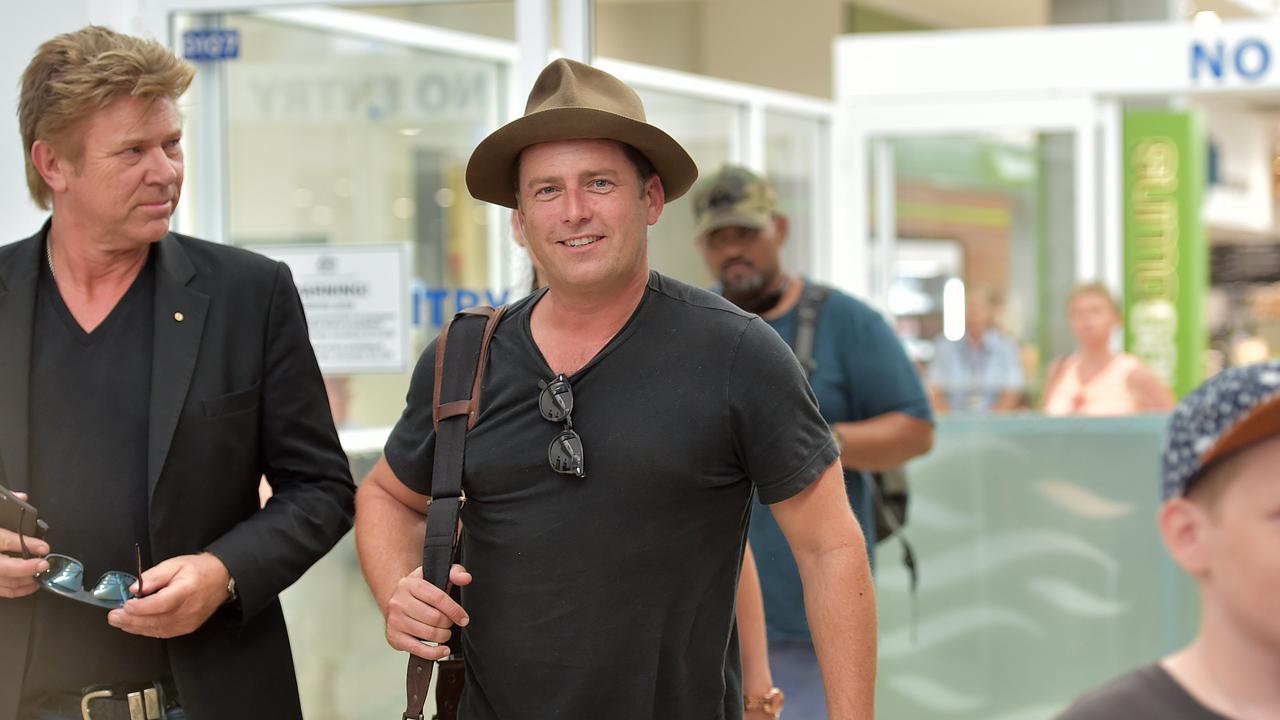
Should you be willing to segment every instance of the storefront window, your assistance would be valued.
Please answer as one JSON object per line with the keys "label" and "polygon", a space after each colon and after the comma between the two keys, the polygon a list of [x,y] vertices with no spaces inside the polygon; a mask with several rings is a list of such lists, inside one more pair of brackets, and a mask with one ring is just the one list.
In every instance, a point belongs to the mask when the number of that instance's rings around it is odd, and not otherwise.
{"label": "storefront window", "polygon": [[[664,130],[681,144],[695,160],[701,176],[705,177],[732,159],[732,141],[739,129],[739,107],[732,104],[671,93],[640,86],[637,90],[644,104],[649,122]],[[677,279],[701,287],[711,286],[712,281],[694,242],[694,222],[691,192],[667,206],[660,221],[650,232],[649,256],[651,267]]]}
{"label": "storefront window", "polygon": [[825,160],[823,152],[825,128],[822,121],[776,112],[766,114],[766,171],[778,195],[778,209],[788,217],[790,224],[789,240],[783,250],[785,264],[793,271],[807,272],[813,265],[812,257],[817,246],[830,240],[819,236],[825,224],[821,215],[825,209],[827,187],[818,180],[826,174],[821,165]]}
{"label": "storefront window", "polygon": [[[243,14],[220,17],[218,27],[238,33],[239,56],[216,64],[202,63],[201,72],[219,72],[224,93],[215,99],[202,84],[194,87],[188,113],[193,123],[225,121],[226,240],[289,260],[302,293],[362,293],[366,306],[379,294],[384,305],[364,308],[354,299],[351,312],[364,313],[362,322],[345,322],[341,304],[330,319],[308,307],[313,340],[333,393],[344,401],[334,403],[339,428],[386,427],[398,418],[413,361],[458,307],[506,300],[501,271],[509,244],[494,241],[494,228],[505,218],[470,196],[464,182],[465,165],[472,148],[501,118],[506,72],[503,63],[299,24],[285,17]],[[312,288],[308,283],[313,266],[318,277],[329,271],[334,281]],[[385,253],[375,261],[361,255],[375,247]],[[221,119],[201,110],[220,106]]]}
{"label": "storefront window", "polygon": [[991,325],[1014,345],[1023,378],[1019,407],[1038,408],[1046,365],[1073,348],[1066,327],[1064,301],[1075,281],[1072,146],[1070,135],[1025,135],[928,137],[896,140],[893,144],[896,185],[896,251],[888,307],[910,352],[927,378],[940,345],[966,336],[966,306],[979,302],[991,305]]}

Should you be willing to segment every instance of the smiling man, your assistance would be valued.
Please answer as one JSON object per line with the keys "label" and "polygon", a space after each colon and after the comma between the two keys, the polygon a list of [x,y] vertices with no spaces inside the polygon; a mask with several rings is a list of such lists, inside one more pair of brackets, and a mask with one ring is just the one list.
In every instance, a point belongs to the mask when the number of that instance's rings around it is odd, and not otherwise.
{"label": "smiling man", "polygon": [[[765,703],[776,716],[774,698],[743,697],[733,603],[754,489],[767,502],[796,552],[833,718],[872,718],[875,669],[874,599],[863,536],[845,498],[837,450],[791,351],[767,324],[715,295],[653,273],[647,261],[647,229],[697,178],[694,163],[676,141],[646,121],[638,95],[614,77],[581,63],[559,59],[545,69],[532,90],[525,116],[495,131],[477,147],[468,165],[467,182],[474,197],[510,208],[548,287],[511,306],[493,336],[478,419],[468,436],[464,466],[463,558],[450,580],[463,587],[461,607],[421,578],[422,526],[432,489],[434,345],[425,352],[411,382],[407,408],[357,498],[357,538],[366,577],[385,615],[390,645],[430,660],[449,654],[439,643],[460,623],[468,665],[459,717],[465,720],[564,718],[570,720],[739,720],[746,706]],[[582,451],[562,464],[547,450],[569,418],[550,420],[540,408],[541,385],[571,395],[571,421]]]}
{"label": "smiling man", "polygon": [[[22,78],[19,113],[30,194],[52,216],[36,235],[0,249],[0,484],[25,492],[50,527],[44,542],[0,530],[0,553],[36,555],[0,558],[0,720],[86,718],[234,718],[272,720],[301,717],[289,643],[277,597],[350,528],[354,487],[332,421],[296,289],[285,266],[248,252],[169,232],[183,180],[182,126],[176,103],[192,80],[194,70],[162,45],[94,26],[48,40],[39,48]],[[110,570],[135,574],[118,584],[140,597],[90,604],[85,589]],[[264,474],[275,491],[271,501],[259,508],[258,484]]]}

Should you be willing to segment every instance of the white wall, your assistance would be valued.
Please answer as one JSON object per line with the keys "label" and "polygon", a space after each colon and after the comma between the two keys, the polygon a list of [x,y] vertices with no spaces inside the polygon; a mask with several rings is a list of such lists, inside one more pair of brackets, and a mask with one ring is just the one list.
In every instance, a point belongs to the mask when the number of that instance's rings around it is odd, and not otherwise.
{"label": "white wall", "polygon": [[0,244],[23,238],[37,230],[44,215],[30,198],[26,188],[23,153],[17,117],[17,107],[20,77],[37,47],[46,39],[61,32],[73,30],[87,23],[90,17],[90,0],[62,0],[52,3],[33,3],[20,9],[17,3],[7,5],[0,26],[0,94],[0,217],[5,217],[4,230],[0,235]]}
{"label": "white wall", "polygon": [[0,237],[0,244],[23,238],[36,231],[45,218],[45,212],[39,209],[30,198],[26,187],[24,158],[17,116],[20,77],[38,46],[55,35],[76,30],[88,24],[101,24],[126,32],[139,32],[139,17],[142,0],[56,0],[56,2],[6,3],[0,13],[0,140],[0,217],[6,218]]}
{"label": "white wall", "polygon": [[843,3],[838,0],[794,0],[787,2],[772,0],[707,0],[702,4],[698,72],[713,77],[781,89],[817,97],[832,97],[832,44],[843,28]]}
{"label": "white wall", "polygon": [[1202,217],[1209,228],[1234,229],[1265,233],[1273,232],[1272,163],[1272,122],[1268,115],[1251,111],[1236,104],[1223,101],[1208,101],[1201,104],[1204,128],[1218,151],[1219,184],[1208,187]]}

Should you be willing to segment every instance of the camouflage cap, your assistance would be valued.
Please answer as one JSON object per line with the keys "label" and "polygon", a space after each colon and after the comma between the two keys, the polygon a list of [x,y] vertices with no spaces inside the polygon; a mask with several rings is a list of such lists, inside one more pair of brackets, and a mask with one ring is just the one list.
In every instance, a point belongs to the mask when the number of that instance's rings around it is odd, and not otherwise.
{"label": "camouflage cap", "polygon": [[695,191],[693,200],[697,237],[723,227],[736,226],[758,229],[765,227],[773,218],[776,205],[775,193],[768,181],[745,167],[725,165]]}

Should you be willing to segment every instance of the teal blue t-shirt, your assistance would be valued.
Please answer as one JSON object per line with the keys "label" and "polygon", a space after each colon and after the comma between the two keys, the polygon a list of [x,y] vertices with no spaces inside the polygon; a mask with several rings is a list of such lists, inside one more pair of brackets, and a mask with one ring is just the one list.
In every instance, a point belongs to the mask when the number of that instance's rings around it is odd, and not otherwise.
{"label": "teal blue t-shirt", "polygon": [[[931,409],[921,382],[898,337],[879,313],[855,298],[831,288],[818,316],[813,350],[816,366],[810,381],[818,401],[820,414],[829,424],[870,419],[891,412],[902,412],[932,423]],[[755,503],[748,537],[759,569],[770,639],[809,639],[800,574],[782,532],[765,504]],[[874,500],[868,484],[872,481],[859,472],[846,470],[845,477],[850,503],[867,537],[867,548],[874,548]],[[794,308],[769,323],[789,345],[795,346],[798,309]]]}

